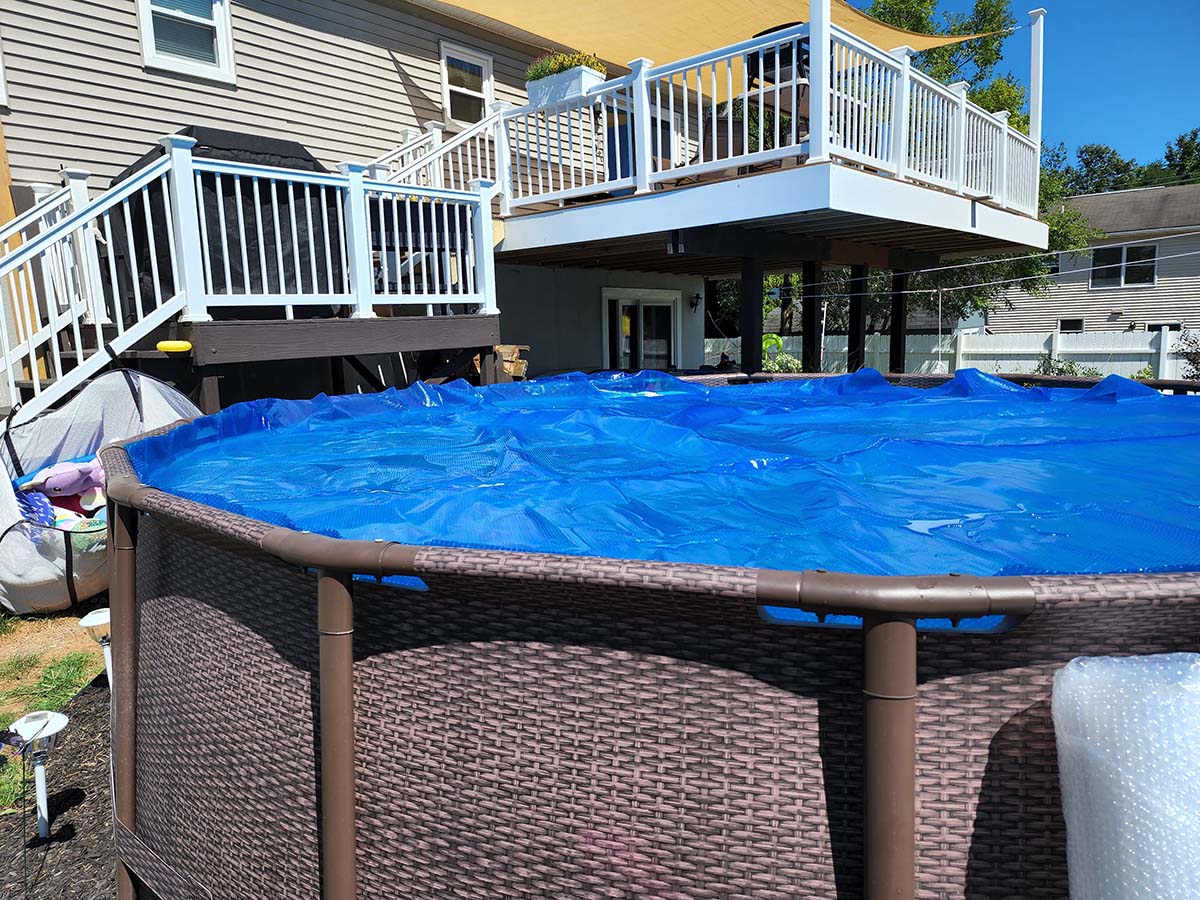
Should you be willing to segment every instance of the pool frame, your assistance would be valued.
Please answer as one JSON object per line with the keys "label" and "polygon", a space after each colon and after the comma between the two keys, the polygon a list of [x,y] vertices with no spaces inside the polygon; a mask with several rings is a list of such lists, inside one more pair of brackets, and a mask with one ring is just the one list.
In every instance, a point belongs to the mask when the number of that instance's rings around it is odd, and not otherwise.
{"label": "pool frame", "polygon": [[[149,779],[139,790],[138,741],[146,701],[138,691],[145,679],[161,678],[140,639],[152,604],[188,595],[182,572],[153,572],[164,563],[139,561],[139,537],[160,548],[181,542],[218,563],[233,554],[254,572],[254,585],[224,583],[218,588],[249,611],[276,583],[315,595],[319,731],[309,752],[319,756],[319,822],[309,823],[319,836],[320,897],[384,896],[376,890],[363,893],[364,848],[356,843],[356,829],[374,792],[372,773],[356,767],[355,707],[380,687],[356,683],[355,614],[368,616],[394,588],[353,579],[411,575],[426,581],[437,596],[460,596],[529,618],[611,600],[618,611],[653,609],[663,616],[739,616],[765,605],[863,617],[860,652],[826,630],[804,629],[808,643],[833,642],[851,659],[862,652],[862,872],[850,875],[821,876],[788,896],[913,900],[918,896],[953,897],[958,888],[936,886],[970,864],[961,847],[948,847],[934,874],[918,868],[918,826],[929,818],[926,808],[946,788],[945,777],[918,768],[918,737],[924,750],[940,739],[935,732],[918,734],[919,715],[950,715],[918,708],[918,694],[960,677],[918,677],[918,645],[949,660],[965,646],[974,654],[960,678],[987,681],[987,690],[972,684],[984,712],[996,696],[1016,698],[1011,722],[1028,715],[1029,760],[1020,748],[1013,772],[1036,763],[1044,782],[1055,769],[1046,733],[1050,676],[1073,655],[1200,650],[1200,573],[1031,577],[940,575],[901,577],[858,576],[815,569],[799,572],[430,547],[338,539],[276,527],[164,493],[141,483],[120,443],[101,451],[108,479],[114,679],[113,748],[119,898],[214,898],[209,882],[220,882],[221,862],[209,869],[159,850],[160,836],[138,822],[138,806],[187,785],[183,772]],[[1021,642],[1021,623],[1008,635],[930,635],[916,630],[916,618],[964,618],[999,614],[1023,620],[1035,614],[1086,623],[1089,607],[1127,618],[1136,625],[1112,627],[1104,634],[1063,634],[1043,659],[991,673],[977,660],[990,642]],[[974,826],[974,801],[959,795],[947,816],[966,832]],[[204,710],[205,684],[180,684],[181,701]],[[1056,870],[1028,897],[1054,896],[1066,875]],[[971,749],[994,739],[997,726],[984,722],[970,739]],[[829,814],[824,780],[814,819]],[[945,377],[893,379],[908,384],[933,384]],[[1066,857],[1029,863],[1044,868],[1058,866]],[[286,815],[265,825],[287,830]],[[239,815],[236,801],[224,801],[229,816]],[[473,896],[498,896],[500,884]],[[256,666],[285,665],[257,657]],[[710,385],[737,379],[704,377]],[[155,578],[168,586],[155,594]]]}

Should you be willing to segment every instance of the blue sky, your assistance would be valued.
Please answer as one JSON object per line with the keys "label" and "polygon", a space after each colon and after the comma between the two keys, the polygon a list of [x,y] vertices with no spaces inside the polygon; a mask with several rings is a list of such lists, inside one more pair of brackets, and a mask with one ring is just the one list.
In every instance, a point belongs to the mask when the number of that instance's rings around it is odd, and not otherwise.
{"label": "blue sky", "polygon": [[[1034,0],[1014,0],[1013,5],[1019,24],[1027,24],[1026,10],[1041,6],[1046,8],[1044,138],[1048,143],[1064,142],[1071,154],[1080,143],[1105,143],[1143,163],[1160,158],[1166,143],[1180,133],[1200,125],[1200,0]],[[1029,73],[1029,30],[1018,30],[1006,43],[1005,67],[1025,83]],[[971,0],[940,0],[941,10],[968,10]],[[851,0],[859,8],[869,7],[869,0]]]}

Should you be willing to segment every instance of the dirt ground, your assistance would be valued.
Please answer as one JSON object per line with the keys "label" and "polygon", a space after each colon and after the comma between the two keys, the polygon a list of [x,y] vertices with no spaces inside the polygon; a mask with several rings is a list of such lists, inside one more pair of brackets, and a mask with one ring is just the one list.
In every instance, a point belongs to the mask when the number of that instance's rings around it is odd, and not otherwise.
{"label": "dirt ground", "polygon": [[37,839],[36,817],[31,813],[14,812],[0,816],[0,896],[28,900],[111,900],[115,897],[114,856],[111,819],[108,750],[109,693],[104,675],[99,676],[62,710],[70,717],[70,723],[47,765],[50,819],[50,837],[44,841]]}

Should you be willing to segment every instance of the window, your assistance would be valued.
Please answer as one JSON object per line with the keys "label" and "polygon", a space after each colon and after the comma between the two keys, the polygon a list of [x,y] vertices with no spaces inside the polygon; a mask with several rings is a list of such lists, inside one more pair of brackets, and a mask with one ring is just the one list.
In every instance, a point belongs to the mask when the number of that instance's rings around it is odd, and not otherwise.
{"label": "window", "polygon": [[1156,280],[1156,245],[1138,245],[1137,246],[1096,248],[1092,254],[1091,288],[1131,286],[1147,286],[1154,285]]}
{"label": "window", "polygon": [[1182,323],[1178,322],[1163,323],[1160,322],[1156,323],[1147,323],[1146,328],[1147,332],[1170,331],[1181,332],[1183,328]]}
{"label": "window", "polygon": [[200,78],[235,83],[235,76],[229,0],[138,0],[143,61],[146,66]]}
{"label": "window", "polygon": [[494,93],[491,57],[442,41],[441,51],[443,116],[448,124],[466,126],[482,120],[487,114],[494,97]]}
{"label": "window", "polygon": [[1069,319],[1060,319],[1058,329],[1060,333],[1082,333],[1084,330],[1084,320],[1081,318],[1073,318]]}

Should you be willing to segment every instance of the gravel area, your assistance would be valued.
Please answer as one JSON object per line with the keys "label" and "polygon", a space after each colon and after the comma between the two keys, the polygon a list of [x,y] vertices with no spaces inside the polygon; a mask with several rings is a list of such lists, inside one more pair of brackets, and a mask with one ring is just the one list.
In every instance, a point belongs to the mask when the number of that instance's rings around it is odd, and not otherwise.
{"label": "gravel area", "polygon": [[102,674],[63,709],[71,720],[47,766],[51,835],[44,841],[37,839],[31,784],[29,791],[30,810],[24,816],[19,812],[0,817],[0,897],[19,900],[114,900],[115,890],[108,754],[109,692]]}

